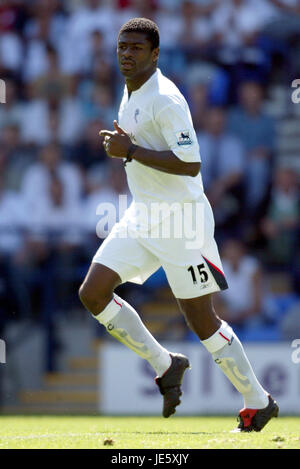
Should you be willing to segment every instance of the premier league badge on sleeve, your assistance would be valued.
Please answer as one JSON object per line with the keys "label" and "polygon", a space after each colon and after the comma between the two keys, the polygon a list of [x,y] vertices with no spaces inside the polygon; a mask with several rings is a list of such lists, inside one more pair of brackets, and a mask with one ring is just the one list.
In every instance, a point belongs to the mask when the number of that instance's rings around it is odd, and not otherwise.
{"label": "premier league badge on sleeve", "polygon": [[185,130],[176,133],[176,137],[177,143],[179,146],[190,145],[192,144],[192,139],[191,141],[189,130]]}

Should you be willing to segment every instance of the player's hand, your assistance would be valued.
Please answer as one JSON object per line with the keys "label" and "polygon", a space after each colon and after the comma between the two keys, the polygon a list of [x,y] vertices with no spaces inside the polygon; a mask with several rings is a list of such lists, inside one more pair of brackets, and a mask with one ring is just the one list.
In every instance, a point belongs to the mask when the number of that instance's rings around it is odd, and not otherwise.
{"label": "player's hand", "polygon": [[113,123],[115,131],[103,130],[99,131],[99,135],[104,137],[103,145],[108,156],[116,158],[126,158],[128,150],[132,142],[130,138],[126,132],[119,126],[115,119]]}

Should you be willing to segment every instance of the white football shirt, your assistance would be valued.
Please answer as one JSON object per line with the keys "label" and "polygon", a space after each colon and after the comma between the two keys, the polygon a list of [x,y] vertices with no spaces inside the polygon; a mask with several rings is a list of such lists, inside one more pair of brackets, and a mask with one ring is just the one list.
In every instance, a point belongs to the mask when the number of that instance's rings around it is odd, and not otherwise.
{"label": "white football shirt", "polygon": [[[118,118],[119,125],[129,134],[133,143],[144,148],[159,151],[171,150],[180,160],[187,162],[201,162],[197,139],[188,105],[184,97],[174,83],[163,75],[158,68],[155,73],[137,90],[132,92],[129,98],[126,84],[120,106]],[[151,204],[156,203],[178,204],[199,200],[203,195],[203,186],[200,172],[196,177],[169,174],[152,168],[133,160],[125,166],[127,175],[128,185],[133,197],[133,201],[127,212],[127,219],[140,230],[148,229],[158,223],[154,216],[145,217],[145,212],[137,207],[143,203],[148,209],[148,214],[151,213]]]}

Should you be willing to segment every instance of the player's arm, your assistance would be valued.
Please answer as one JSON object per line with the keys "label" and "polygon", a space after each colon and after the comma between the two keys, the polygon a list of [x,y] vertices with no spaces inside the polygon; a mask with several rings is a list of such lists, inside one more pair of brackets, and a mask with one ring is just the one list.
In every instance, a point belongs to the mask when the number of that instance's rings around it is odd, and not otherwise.
{"label": "player's arm", "polygon": [[134,144],[131,153],[131,157],[137,161],[145,165],[164,172],[177,175],[185,175],[195,177],[199,173],[200,169],[200,162],[192,162],[188,163],[181,160],[171,151],[156,151],[143,148]]}
{"label": "player's arm", "polygon": [[112,157],[133,159],[145,165],[164,172],[177,175],[183,175],[195,177],[199,173],[201,164],[200,161],[194,162],[186,162],[177,157],[171,150],[161,151],[146,149],[132,143],[130,138],[124,130],[119,127],[116,121],[114,121],[115,132],[104,130],[99,133],[100,135],[105,137],[104,142],[104,147],[108,155]]}

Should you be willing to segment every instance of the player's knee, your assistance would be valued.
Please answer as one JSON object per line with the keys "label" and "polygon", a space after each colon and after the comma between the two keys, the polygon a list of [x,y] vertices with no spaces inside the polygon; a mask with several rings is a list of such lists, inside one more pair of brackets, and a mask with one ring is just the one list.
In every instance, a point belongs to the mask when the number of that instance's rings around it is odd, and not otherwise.
{"label": "player's knee", "polygon": [[187,326],[194,332],[196,332],[194,325],[194,314],[191,308],[183,302],[181,300],[180,304],[180,308],[182,313],[183,313]]}
{"label": "player's knee", "polygon": [[88,306],[92,300],[90,290],[86,283],[83,283],[80,287],[78,293],[80,300],[83,305],[88,308]]}
{"label": "player's knee", "polygon": [[188,310],[184,314],[187,325],[199,338],[201,340],[207,338],[207,330],[211,330],[211,319],[204,315],[204,317],[201,321],[201,318],[198,316],[202,316],[201,314],[199,315],[199,311],[197,312],[192,311]]}
{"label": "player's knee", "polygon": [[100,290],[95,290],[93,287],[92,289],[86,281],[80,287],[78,292],[80,300],[87,310],[91,312],[93,315],[97,315],[103,310],[110,300],[112,294],[106,294]]}
{"label": "player's knee", "polygon": [[206,301],[209,299],[203,298],[205,299],[189,300],[180,300],[180,307],[184,315],[187,324],[190,329],[197,334],[201,341],[209,336],[212,331],[219,327],[221,323],[215,311],[211,301]]}
{"label": "player's knee", "polygon": [[193,314],[190,314],[192,313],[188,311],[184,311],[184,315],[187,326],[195,333],[198,334],[199,330],[199,324],[197,320],[195,318]]}

